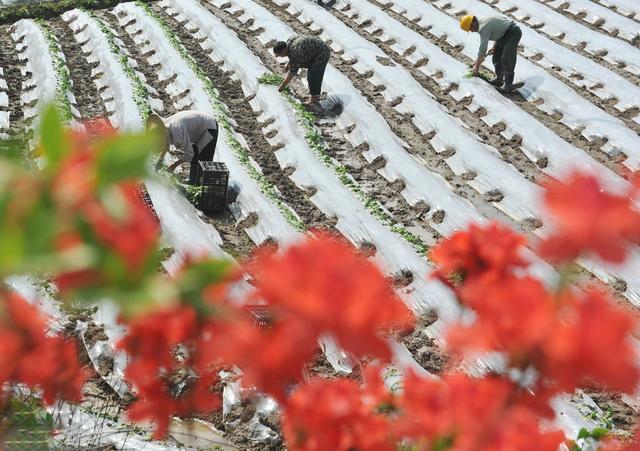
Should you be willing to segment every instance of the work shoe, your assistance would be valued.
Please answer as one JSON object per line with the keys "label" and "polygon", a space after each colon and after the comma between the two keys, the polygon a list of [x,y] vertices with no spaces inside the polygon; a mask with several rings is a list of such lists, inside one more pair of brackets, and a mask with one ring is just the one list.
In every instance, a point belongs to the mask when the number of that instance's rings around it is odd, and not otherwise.
{"label": "work shoe", "polygon": [[503,72],[496,72],[496,77],[489,81],[490,84],[494,86],[499,87],[503,85],[504,81],[504,76]]}
{"label": "work shoe", "polygon": [[505,80],[504,84],[505,85],[500,88],[498,88],[501,92],[505,93],[509,93],[513,91],[513,85],[514,73],[512,72],[506,72],[505,75]]}

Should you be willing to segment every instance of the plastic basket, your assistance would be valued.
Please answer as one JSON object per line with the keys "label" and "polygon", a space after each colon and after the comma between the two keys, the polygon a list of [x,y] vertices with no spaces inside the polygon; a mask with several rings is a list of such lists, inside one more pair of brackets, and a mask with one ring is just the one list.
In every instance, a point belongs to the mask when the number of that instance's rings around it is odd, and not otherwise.
{"label": "plastic basket", "polygon": [[153,217],[157,225],[159,226],[160,222],[152,202],[148,192],[144,184],[140,184],[137,190],[137,194],[139,198]]}
{"label": "plastic basket", "polygon": [[202,189],[198,204],[198,208],[205,212],[216,212],[224,210],[226,202],[229,174],[226,164],[222,162],[199,161],[199,184]]}

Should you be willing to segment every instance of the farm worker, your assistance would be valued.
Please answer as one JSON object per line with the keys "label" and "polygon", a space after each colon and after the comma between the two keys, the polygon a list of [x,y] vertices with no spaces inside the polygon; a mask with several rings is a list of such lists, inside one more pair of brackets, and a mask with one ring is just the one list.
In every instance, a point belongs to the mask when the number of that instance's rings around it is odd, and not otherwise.
{"label": "farm worker", "polygon": [[198,184],[199,161],[213,161],[218,135],[218,124],[213,115],[196,111],[181,111],[163,120],[158,114],[151,114],[147,120],[147,130],[159,130],[165,135],[165,144],[158,161],[158,166],[161,164],[170,145],[174,145],[179,151],[179,160],[168,167],[168,172],[173,172],[177,166],[184,162],[190,163],[189,184]]}
{"label": "farm worker", "polygon": [[289,61],[285,67],[287,75],[278,88],[280,92],[284,91],[289,83],[297,73],[300,68],[307,68],[307,79],[311,96],[309,102],[311,104],[318,102],[325,70],[330,58],[331,52],[329,46],[316,36],[294,36],[286,42],[282,41],[277,42],[273,48],[274,54],[278,57],[288,57]]}
{"label": "farm worker", "polygon": [[[473,67],[473,75],[477,76],[487,53],[491,54],[496,76],[490,83],[499,88],[504,92],[511,92],[513,88],[514,73],[517,59],[518,44],[522,36],[522,30],[511,20],[497,16],[480,19],[472,15],[465,15],[460,22],[460,27],[465,31],[479,32],[481,40],[477,58]],[[496,41],[493,49],[487,52],[488,41]]]}

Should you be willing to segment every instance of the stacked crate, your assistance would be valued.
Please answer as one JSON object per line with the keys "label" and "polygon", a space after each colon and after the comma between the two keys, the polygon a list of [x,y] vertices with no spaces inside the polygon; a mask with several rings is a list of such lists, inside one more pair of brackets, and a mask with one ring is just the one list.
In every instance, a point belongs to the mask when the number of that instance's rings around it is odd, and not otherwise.
{"label": "stacked crate", "polygon": [[198,183],[201,188],[201,192],[196,206],[202,211],[207,212],[218,212],[225,209],[229,176],[229,172],[225,163],[221,162],[205,161],[200,161],[199,166]]}

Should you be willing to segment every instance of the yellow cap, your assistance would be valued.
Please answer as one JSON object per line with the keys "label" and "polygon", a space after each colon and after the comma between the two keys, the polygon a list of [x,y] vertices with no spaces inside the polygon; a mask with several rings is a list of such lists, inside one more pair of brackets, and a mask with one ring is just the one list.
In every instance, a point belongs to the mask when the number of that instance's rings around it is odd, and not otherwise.
{"label": "yellow cap", "polygon": [[460,28],[467,32],[469,32],[471,28],[471,24],[472,24],[474,17],[473,15],[464,15],[460,21]]}

